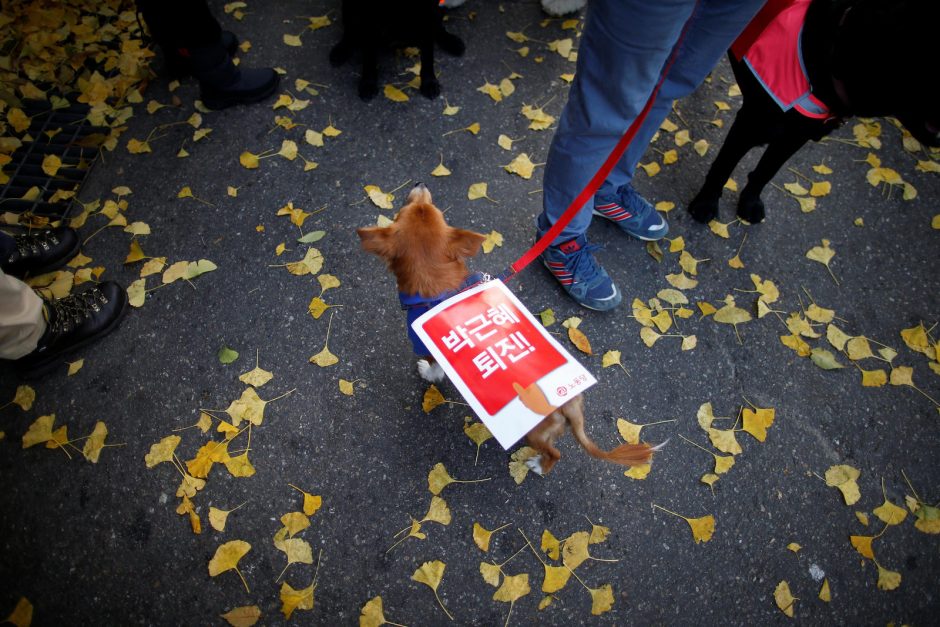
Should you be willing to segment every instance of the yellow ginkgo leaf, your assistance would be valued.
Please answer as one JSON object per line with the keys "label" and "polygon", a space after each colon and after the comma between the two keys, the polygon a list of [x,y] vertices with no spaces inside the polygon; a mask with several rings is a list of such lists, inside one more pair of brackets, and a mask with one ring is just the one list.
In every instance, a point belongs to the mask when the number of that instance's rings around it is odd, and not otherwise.
{"label": "yellow ginkgo leaf", "polygon": [[249,543],[239,540],[235,540],[224,543],[217,548],[215,553],[208,566],[209,575],[213,577],[229,570],[234,570],[240,577],[245,587],[246,591],[250,592],[246,581],[237,566],[240,559],[252,549]]}
{"label": "yellow ginkgo leaf", "polygon": [[502,573],[499,565],[491,563],[481,562],[479,568],[480,573],[486,583],[494,587],[499,587]]}
{"label": "yellow ginkgo leaf", "polygon": [[607,583],[599,588],[593,589],[589,588],[588,590],[592,598],[592,615],[600,615],[610,610],[614,603],[614,599],[612,587]]}
{"label": "yellow ginkgo leaf", "polygon": [[360,627],[379,627],[385,624],[394,624],[389,622],[385,619],[381,595],[377,596],[366,603],[361,610],[360,614],[359,623]]}
{"label": "yellow ginkgo leaf", "polygon": [[88,437],[82,449],[83,456],[92,463],[97,463],[101,452],[105,445],[105,440],[108,433],[108,429],[103,421],[97,421],[92,433]]}
{"label": "yellow ginkgo leaf", "polygon": [[756,409],[745,408],[743,411],[743,429],[752,435],[762,443],[766,440],[767,429],[772,425],[775,415],[775,410],[772,408],[754,408]]}
{"label": "yellow ginkgo leaf", "polygon": [[878,518],[888,525],[897,525],[904,521],[907,515],[906,510],[894,504],[886,498],[884,502],[881,506],[874,509],[873,512]]}
{"label": "yellow ginkgo leaf", "polygon": [[422,401],[422,408],[425,413],[429,413],[435,408],[445,403],[446,400],[435,385],[431,384],[425,392]]}
{"label": "yellow ginkgo leaf", "polygon": [[35,390],[31,386],[23,384],[18,386],[11,403],[20,407],[23,411],[27,411],[31,409],[35,400],[36,396]]}
{"label": "yellow ginkgo leaf", "polygon": [[897,366],[891,369],[889,380],[890,384],[896,386],[905,385],[915,387],[912,380],[913,370],[911,367],[903,366]]}
{"label": "yellow ginkgo leaf", "polygon": [[232,627],[251,627],[259,621],[262,613],[258,606],[242,606],[234,609],[220,616],[226,620]]}
{"label": "yellow ginkgo leaf", "polygon": [[624,476],[628,477],[635,480],[645,480],[651,471],[652,465],[647,463],[631,467],[624,472]]}
{"label": "yellow ginkgo leaf", "polygon": [[281,611],[288,621],[295,610],[312,610],[314,607],[314,585],[312,584],[306,588],[298,590],[293,588],[284,581],[281,586],[279,597],[282,603]]}
{"label": "yellow ginkgo leaf", "polygon": [[521,153],[507,165],[503,167],[507,172],[515,174],[524,179],[531,179],[536,165],[530,159],[526,153]]}
{"label": "yellow ginkgo leaf", "polygon": [[266,402],[260,398],[252,387],[248,387],[243,392],[239,399],[233,400],[225,411],[232,417],[233,424],[237,426],[242,420],[246,420],[258,427],[262,422]]}
{"label": "yellow ginkgo leaf", "polygon": [[479,182],[469,186],[467,196],[469,200],[474,200],[482,198],[488,198],[487,193],[488,184],[484,182]]}
{"label": "yellow ginkgo leaf", "polygon": [[715,448],[722,452],[728,453],[732,455],[737,455],[743,452],[735,436],[735,431],[731,429],[723,430],[712,428],[707,429],[710,440]]}
{"label": "yellow ginkgo leaf", "polygon": [[809,191],[810,196],[816,197],[820,197],[828,195],[831,191],[831,184],[827,180],[822,182],[814,182],[811,187]]}
{"label": "yellow ginkgo leaf", "polygon": [[386,84],[383,89],[383,93],[386,98],[394,102],[405,102],[409,100],[409,96],[400,89],[390,84]]}
{"label": "yellow ginkgo leaf", "polygon": [[317,274],[322,268],[324,260],[322,253],[317,248],[309,248],[306,252],[304,258],[298,261],[286,264],[286,267],[289,272],[297,276],[303,276],[309,274]]}
{"label": "yellow ginkgo leaf", "polygon": [[546,529],[542,533],[540,546],[541,550],[547,554],[551,559],[555,560],[559,559],[561,543],[550,531]]}
{"label": "yellow ginkgo leaf", "polygon": [[531,590],[529,584],[527,572],[518,575],[504,576],[502,583],[498,590],[493,595],[493,600],[503,602],[513,603],[520,598],[528,594]]}
{"label": "yellow ginkgo leaf", "polygon": [[590,342],[585,334],[579,328],[570,327],[568,330],[568,336],[570,341],[582,352],[588,355],[593,355]]}
{"label": "yellow ginkgo leaf", "polygon": [[447,564],[435,559],[434,561],[424,562],[414,573],[411,578],[412,580],[426,585],[431,588],[440,606],[443,610],[450,620],[454,620],[453,616],[449,613],[438,595],[437,590],[441,582]]}
{"label": "yellow ginkgo leaf", "polygon": [[171,435],[165,437],[155,444],[151,446],[150,450],[145,457],[145,461],[148,468],[151,468],[157,464],[172,460],[176,448],[181,440],[180,436],[175,435]]}
{"label": "yellow ginkgo leaf", "polygon": [[874,559],[872,543],[878,536],[864,536],[850,535],[850,542],[859,554],[868,559]]}
{"label": "yellow ginkgo leaf", "polygon": [[559,591],[566,585],[570,578],[572,571],[563,566],[555,566],[548,564],[544,564],[545,573],[541,590],[545,593],[550,594]]}
{"label": "yellow ginkgo leaf", "polygon": [[339,362],[339,358],[326,347],[324,347],[320,352],[310,357],[308,361],[322,367],[328,367],[334,365]]}
{"label": "yellow ginkgo leaf", "polygon": [[588,547],[590,540],[590,535],[586,532],[580,531],[574,533],[565,540],[562,549],[562,560],[565,567],[574,570],[585,561],[590,558]]}
{"label": "yellow ginkgo leaf", "polygon": [[856,481],[860,475],[860,471],[853,467],[846,465],[834,465],[827,470],[825,474],[826,485],[832,487],[837,487],[842,493],[846,505],[852,505],[860,499],[861,495]]}
{"label": "yellow ginkgo leaf", "polygon": [[901,573],[889,570],[876,563],[878,570],[878,577],[877,586],[880,590],[884,590],[888,591],[893,590],[899,587],[902,579]]}
{"label": "yellow ginkgo leaf", "polygon": [[27,598],[21,596],[10,615],[6,618],[4,622],[8,622],[12,624],[16,627],[30,627],[33,617],[33,606]]}
{"label": "yellow ginkgo leaf", "polygon": [[862,386],[867,387],[880,387],[886,385],[888,381],[887,373],[881,369],[880,369],[870,371],[866,370],[861,370],[862,374]]}
{"label": "yellow ginkgo leaf", "polygon": [[824,579],[823,583],[818,595],[818,598],[826,603],[831,602],[831,592],[829,583],[828,579]]}
{"label": "yellow ginkgo leaf", "polygon": [[783,580],[777,585],[774,592],[774,597],[777,607],[786,615],[791,618],[794,616],[794,605],[797,598],[792,595],[787,581]]}
{"label": "yellow ginkgo leaf", "polygon": [[729,239],[730,237],[729,227],[731,223],[726,224],[718,222],[717,220],[713,220],[708,223],[708,225],[711,231],[722,238]]}
{"label": "yellow ginkgo leaf", "polygon": [[484,254],[489,254],[497,247],[501,247],[503,244],[503,238],[502,234],[494,230],[487,235],[482,244],[482,247]]}

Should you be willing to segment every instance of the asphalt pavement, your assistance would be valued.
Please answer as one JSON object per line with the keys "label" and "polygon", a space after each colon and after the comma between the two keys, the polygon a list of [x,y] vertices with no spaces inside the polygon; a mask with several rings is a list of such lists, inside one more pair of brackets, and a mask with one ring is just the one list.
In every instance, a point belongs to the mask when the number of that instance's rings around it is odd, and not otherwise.
{"label": "asphalt pavement", "polygon": [[[536,1],[469,2],[449,14],[448,28],[467,43],[464,57],[436,56],[442,95],[430,101],[408,85],[416,58],[383,56],[379,85],[395,84],[409,99],[361,101],[356,94],[358,66],[330,67],[327,54],[342,33],[335,1],[248,2],[240,21],[214,1],[221,23],[251,45],[240,63],[284,70],[280,91],[296,110],[267,103],[201,114],[206,137],[193,141],[197,84],[187,79],[173,93],[163,78],[150,83],[115,151],[103,153],[78,197],[83,201],[118,199],[112,189],[127,186],[127,222],[146,222],[151,233],[135,237],[144,255],[176,262],[209,259],[218,269],[163,285],[160,272],[146,277],[146,295],[111,336],[67,359],[85,358],[80,371],[68,377],[66,364],[32,386],[37,396],[30,410],[0,409],[0,580],[0,618],[25,597],[34,606],[33,625],[223,625],[222,613],[257,605],[261,624],[350,625],[370,600],[380,596],[386,620],[407,625],[459,625],[607,625],[934,624],[940,608],[938,535],[920,530],[904,496],[933,506],[940,497],[935,457],[940,445],[939,372],[900,335],[922,323],[937,341],[940,181],[917,162],[937,163],[938,154],[914,149],[889,120],[850,121],[824,143],[808,145],[791,160],[764,195],[769,217],[760,225],[733,223],[736,192],[726,191],[721,209],[730,237],[720,237],[685,213],[740,104],[725,61],[696,93],[680,103],[642,162],[659,164],[659,172],[637,171],[636,186],[650,201],[674,203],[660,261],[609,223],[594,222],[588,233],[598,257],[624,292],[624,304],[608,314],[583,310],[535,263],[509,285],[534,314],[552,308],[557,322],[548,328],[599,380],[585,397],[589,434],[605,449],[620,443],[618,418],[644,425],[642,440],[668,443],[643,480],[587,456],[569,435],[561,441],[562,460],[549,476],[513,480],[508,452],[489,439],[479,449],[463,431],[470,413],[452,384],[438,385],[447,402],[427,412],[421,406],[429,386],[417,374],[393,278],[378,259],[361,251],[355,229],[394,215],[371,201],[363,187],[377,185],[399,207],[413,184],[424,181],[453,226],[502,235],[502,245],[472,260],[472,268],[496,274],[534,243],[534,218],[541,209],[541,166],[528,180],[503,168],[520,154],[544,164],[554,127],[532,131],[524,104],[559,117],[575,64],[549,43],[576,38],[580,25],[545,19]],[[232,457],[246,452],[254,474],[215,465],[191,500],[202,531],[194,534],[190,514],[177,514],[182,470],[170,460],[147,467],[152,446],[174,434],[183,468],[210,441],[248,385],[238,379],[258,366],[274,376],[255,388],[264,412],[227,447]],[[649,304],[680,270],[679,239],[697,261],[697,286],[684,289],[690,312],[648,348],[631,304],[637,298]],[[700,480],[715,464],[709,439],[696,416],[710,402],[720,429],[730,429],[743,406],[775,409],[764,442],[740,430],[734,466],[710,487]],[[596,526],[610,530],[543,610],[545,565],[562,567],[541,549],[545,531],[562,541]],[[107,445],[94,465],[74,449],[22,448],[22,437],[37,418],[51,413],[72,439],[89,435],[99,420],[108,428]],[[112,226],[93,236],[82,251],[125,287],[139,280],[144,261],[125,263],[134,235]],[[809,349],[828,350],[844,367],[827,371],[782,343],[790,315],[811,309],[828,309],[802,338]],[[274,542],[285,514],[303,510],[303,491],[323,499],[305,529],[293,532],[312,549],[292,565]],[[898,353],[891,363],[873,356],[854,363],[826,340],[828,324]],[[481,562],[501,564],[504,577],[527,574],[530,591],[509,604],[481,577]],[[427,474],[440,462],[454,480],[439,493],[450,511],[449,525],[427,520],[402,541],[433,504]],[[824,476],[838,464],[857,468],[860,499],[850,506]],[[209,575],[218,547],[236,540],[251,546],[233,569]],[[722,308],[728,295],[753,318],[736,326],[718,323],[699,304]],[[862,370],[903,373],[913,367],[911,385],[862,386]],[[831,183],[808,213],[784,184]],[[314,585],[312,608],[283,613],[284,582],[297,591]],[[594,353],[587,356],[569,343],[561,321],[577,315]],[[781,295],[761,318],[752,274],[773,282]],[[910,185],[872,186],[870,153]],[[686,522],[659,507],[691,519],[714,516],[714,535],[697,543]],[[447,564],[436,591],[412,578],[424,562]],[[315,248],[323,258],[315,274],[295,275],[286,268]],[[887,499],[908,512],[901,524],[885,525],[873,511]],[[0,371],[0,405],[12,399],[20,382],[7,367]],[[795,598],[792,619],[779,610],[773,594],[784,580]],[[506,80],[515,88],[498,102],[478,88]],[[854,549],[849,536],[875,536],[872,560]],[[474,524],[496,531],[486,553],[473,542]],[[825,240],[834,253],[827,267],[805,255]],[[210,508],[229,511],[243,503],[217,531],[210,523]],[[879,589],[879,569],[900,574],[896,589]],[[149,138],[151,153],[130,154],[127,140]],[[292,160],[276,154],[285,139],[295,142],[300,156]],[[299,227],[278,211],[285,207],[310,213]],[[86,238],[108,221],[94,214],[80,230]],[[752,153],[733,177],[740,187],[758,155]],[[310,363],[325,347],[338,358],[333,366]],[[331,307],[314,319],[308,305],[318,295]],[[622,367],[602,367],[603,354],[620,350]],[[238,160],[244,152],[264,156],[252,170]],[[468,189],[487,182],[487,198],[468,199]],[[207,433],[195,427],[205,409],[214,417]],[[333,23],[311,31],[309,17],[325,15]],[[682,350],[679,334],[697,338],[694,349]],[[323,274],[334,276],[340,285],[321,291]],[[219,359],[223,347],[239,353],[231,364]],[[323,237],[310,244],[296,240],[319,230]],[[508,151],[497,144],[500,134],[514,140]],[[286,44],[283,36],[300,34],[300,46]],[[825,580],[832,600],[818,598]],[[148,101],[169,105],[147,113]],[[442,163],[450,175],[431,174]]]}

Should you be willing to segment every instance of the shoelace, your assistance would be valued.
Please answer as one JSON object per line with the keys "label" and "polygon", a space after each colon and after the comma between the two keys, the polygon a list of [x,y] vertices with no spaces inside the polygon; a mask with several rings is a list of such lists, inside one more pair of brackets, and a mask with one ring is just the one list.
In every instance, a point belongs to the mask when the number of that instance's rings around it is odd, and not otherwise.
{"label": "shoelace", "polygon": [[568,257],[572,274],[575,278],[576,282],[582,282],[586,285],[595,279],[599,274],[598,269],[598,265],[595,260],[592,253],[605,248],[601,245],[595,244],[588,244]]}
{"label": "shoelace", "polygon": [[96,313],[101,312],[101,306],[109,303],[106,297],[99,289],[95,288],[81,293],[50,302],[49,305],[53,311],[51,318],[51,330],[54,335],[68,332]]}
{"label": "shoelace", "polygon": [[31,233],[14,236],[17,252],[21,258],[40,254],[40,251],[48,251],[50,247],[59,244],[59,240],[53,231],[46,230],[35,233]]}

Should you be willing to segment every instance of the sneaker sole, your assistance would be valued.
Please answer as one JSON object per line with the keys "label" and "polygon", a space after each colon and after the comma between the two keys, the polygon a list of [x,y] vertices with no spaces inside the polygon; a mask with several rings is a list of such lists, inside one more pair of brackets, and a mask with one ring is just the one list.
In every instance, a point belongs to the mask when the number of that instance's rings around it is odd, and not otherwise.
{"label": "sneaker sole", "polygon": [[29,366],[28,368],[18,372],[20,378],[27,380],[34,379],[46,374],[57,366],[61,358],[79,349],[92,342],[100,339],[108,335],[118,327],[127,313],[128,307],[128,301],[125,296],[124,302],[120,311],[108,325],[97,333],[86,338],[65,350],[61,352],[51,355],[44,359]]}
{"label": "sneaker sole", "polygon": [[[620,230],[630,236],[642,241],[658,241],[664,238],[668,233],[668,222],[665,227],[662,235],[655,237],[644,237],[630,232],[622,228]],[[592,210],[593,214],[617,225],[617,221],[609,218],[596,210]]]}

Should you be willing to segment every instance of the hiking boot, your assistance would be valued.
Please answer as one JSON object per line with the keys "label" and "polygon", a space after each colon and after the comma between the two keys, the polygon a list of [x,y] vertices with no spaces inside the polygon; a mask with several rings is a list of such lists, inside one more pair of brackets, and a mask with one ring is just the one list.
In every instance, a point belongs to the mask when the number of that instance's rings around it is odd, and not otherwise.
{"label": "hiking boot", "polygon": [[34,230],[21,235],[12,235],[11,250],[0,258],[0,266],[4,273],[20,278],[30,275],[39,275],[60,268],[78,252],[80,243],[77,231],[68,227],[60,227],[51,229]]}
{"label": "hiking boot", "polygon": [[602,311],[613,309],[621,302],[622,295],[603,268],[595,261],[592,252],[602,247],[595,245],[589,245],[585,236],[581,235],[576,238],[555,246],[549,246],[542,255],[542,261],[559,282],[564,290],[577,302],[585,308]]}
{"label": "hiking boot", "polygon": [[593,214],[613,221],[622,231],[638,239],[645,241],[653,241],[660,240],[668,234],[668,222],[655,210],[653,206],[640,195],[629,184],[621,187],[615,197],[595,197]]}
{"label": "hiking boot", "polygon": [[192,73],[199,81],[201,99],[207,108],[217,110],[240,104],[251,104],[265,99],[275,92],[279,84],[279,76],[272,68],[241,68],[233,64],[231,57],[224,47],[220,43],[213,46],[198,48],[178,48],[179,54],[188,57],[191,63]]}
{"label": "hiking boot", "polygon": [[37,377],[59,364],[64,355],[107,334],[117,327],[127,308],[127,295],[123,288],[113,282],[108,281],[79,293],[72,294],[64,298],[43,303],[47,327],[35,350],[14,362],[19,374],[25,378]]}

